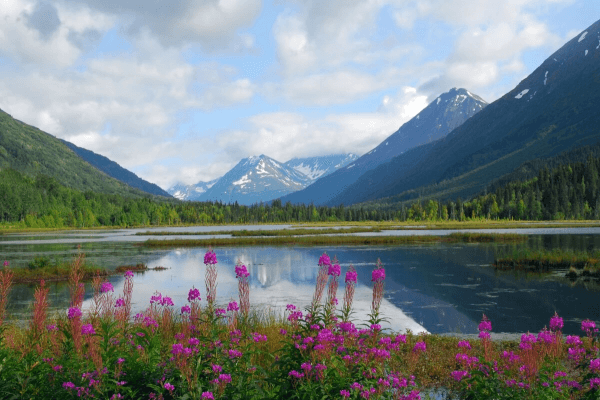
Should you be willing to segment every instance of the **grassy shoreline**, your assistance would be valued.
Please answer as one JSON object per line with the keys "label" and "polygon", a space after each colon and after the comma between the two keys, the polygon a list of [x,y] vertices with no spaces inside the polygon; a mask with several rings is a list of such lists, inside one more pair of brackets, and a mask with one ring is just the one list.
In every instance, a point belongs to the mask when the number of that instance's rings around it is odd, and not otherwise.
{"label": "grassy shoreline", "polygon": [[297,228],[314,227],[353,226],[369,226],[381,229],[392,227],[396,229],[409,229],[413,230],[426,229],[514,229],[537,228],[543,227],[550,228],[600,227],[600,220],[577,220],[543,221],[485,220],[468,220],[466,221],[349,221],[325,222],[254,222],[242,223],[208,224],[203,225],[195,224],[163,225],[155,225],[115,226],[75,227],[47,228],[31,228],[15,227],[11,225],[0,224],[0,234],[17,233],[56,232],[78,230],[91,231],[100,230],[158,228],[169,228],[203,226],[217,226],[278,225],[291,225]]}
{"label": "grassy shoreline", "polygon": [[[49,265],[39,268],[10,268],[14,275],[13,279],[14,283],[37,283],[42,279],[47,282],[53,282],[68,281],[72,267],[72,263],[63,263],[55,265]],[[122,275],[125,271],[142,272],[152,270],[160,270],[164,267],[149,268],[144,264],[140,264],[134,265],[127,265],[119,266],[111,271],[98,267],[85,264],[81,266],[82,280],[86,282],[92,281],[96,277],[106,277],[114,275]]]}
{"label": "grassy shoreline", "polygon": [[284,237],[280,236],[272,237],[248,237],[226,238],[188,239],[156,240],[151,239],[139,244],[140,246],[153,247],[182,247],[253,246],[270,245],[279,246],[302,245],[386,245],[440,243],[514,243],[528,241],[527,235],[507,234],[454,233],[446,236],[312,236]]}
{"label": "grassy shoreline", "polygon": [[580,275],[587,276],[600,277],[600,251],[586,252],[588,251],[570,251],[558,249],[551,250],[538,250],[534,251],[526,249],[519,251],[507,256],[496,259],[493,265],[497,270],[519,270],[532,272],[545,273],[555,270],[569,270],[566,276],[574,278]]}

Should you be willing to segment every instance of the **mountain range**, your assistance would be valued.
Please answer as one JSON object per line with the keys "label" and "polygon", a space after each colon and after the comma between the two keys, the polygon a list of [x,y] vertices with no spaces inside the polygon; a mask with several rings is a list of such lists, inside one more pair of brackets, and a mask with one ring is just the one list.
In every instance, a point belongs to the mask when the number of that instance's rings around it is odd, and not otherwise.
{"label": "mountain range", "polygon": [[446,136],[436,141],[416,147],[365,173],[343,191],[323,203],[330,204],[353,204],[368,201],[379,204],[393,204],[417,198],[426,199],[468,198],[485,189],[488,185],[527,161],[537,158],[545,159],[565,151],[588,145],[596,144],[600,139],[600,113],[597,108],[600,103],[600,20],[568,42],[553,54],[513,89],[459,126]]}
{"label": "mountain range", "polygon": [[304,188],[319,179],[356,160],[358,156],[351,154],[342,154],[304,158],[294,158],[285,163],[281,163],[265,155],[256,156],[243,159],[221,178],[208,182],[202,182],[192,185],[186,185],[178,184],[168,189],[169,193],[180,200],[201,201],[221,201],[227,203],[236,202],[247,205],[272,200],[281,196]]}
{"label": "mountain range", "polygon": [[312,203],[319,205],[330,203],[355,182],[364,174],[419,145],[436,141],[444,136],[486,107],[487,103],[478,96],[465,89],[454,89],[442,94],[413,118],[404,124],[394,133],[383,141],[379,145],[350,164],[319,180],[305,189],[282,197],[282,202],[303,203],[307,204]]}

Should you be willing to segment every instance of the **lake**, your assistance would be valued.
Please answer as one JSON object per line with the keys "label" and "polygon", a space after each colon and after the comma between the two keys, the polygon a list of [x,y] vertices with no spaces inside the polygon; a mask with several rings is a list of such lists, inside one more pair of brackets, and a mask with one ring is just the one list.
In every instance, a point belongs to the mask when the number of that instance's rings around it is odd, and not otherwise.
{"label": "lake", "polygon": [[[526,244],[442,244],[387,246],[282,247],[222,247],[215,249],[218,260],[218,301],[224,303],[237,298],[237,284],[233,267],[238,259],[247,266],[251,276],[251,304],[280,313],[290,302],[304,308],[310,303],[315,287],[319,256],[325,251],[332,257],[337,255],[344,274],[351,263],[359,274],[354,306],[356,323],[364,321],[369,311],[372,291],[371,272],[379,257],[386,268],[385,294],[381,314],[389,319],[387,327],[397,331],[409,330],[417,332],[474,334],[483,312],[492,320],[494,332],[517,333],[542,330],[556,310],[565,319],[565,333],[578,335],[581,319],[600,320],[598,284],[575,285],[563,278],[564,271],[542,276],[512,272],[498,272],[491,266],[495,256],[520,248],[555,248],[588,250],[600,247],[600,228],[542,228],[530,230],[499,230],[493,232],[526,233],[531,236]],[[0,261],[7,259],[15,269],[25,267],[37,255],[59,260],[71,259],[80,249],[91,263],[110,269],[119,265],[145,263],[150,267],[163,266],[167,270],[137,273],[134,279],[133,312],[143,311],[156,290],[172,298],[178,308],[186,303],[188,290],[195,285],[205,296],[203,256],[207,248],[149,249],[136,244],[149,238],[134,234],[151,230],[145,228],[105,231],[71,231],[44,233],[9,234],[0,236]],[[35,285],[16,285],[10,296],[8,310],[18,319],[26,318],[31,307]],[[243,229],[282,229],[285,225],[263,226],[238,226],[167,228],[153,228],[158,231],[191,232]],[[68,289],[64,283],[51,283],[50,302],[53,310],[63,313],[68,304]],[[455,231],[399,230],[397,234],[448,234]],[[122,276],[113,276],[108,279],[115,285],[115,296],[122,292],[123,280]],[[343,294],[343,281],[337,294],[341,301]],[[90,285],[84,306],[89,303]],[[206,237],[193,235],[184,238]]]}

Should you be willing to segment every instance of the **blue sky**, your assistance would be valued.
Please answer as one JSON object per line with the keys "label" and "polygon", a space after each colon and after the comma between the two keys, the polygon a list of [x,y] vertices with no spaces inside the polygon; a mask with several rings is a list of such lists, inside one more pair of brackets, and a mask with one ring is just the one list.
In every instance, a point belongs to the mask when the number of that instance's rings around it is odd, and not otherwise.
{"label": "blue sky", "polygon": [[600,18],[600,2],[596,0],[318,0],[128,0],[70,0],[66,1],[4,0],[0,9],[0,108],[19,119],[56,136],[106,156],[165,189],[177,182],[190,184],[220,177],[244,157],[265,154],[284,163],[291,158],[349,152],[361,155],[377,145],[439,95],[454,87],[463,87],[491,102],[513,88],[555,50]]}

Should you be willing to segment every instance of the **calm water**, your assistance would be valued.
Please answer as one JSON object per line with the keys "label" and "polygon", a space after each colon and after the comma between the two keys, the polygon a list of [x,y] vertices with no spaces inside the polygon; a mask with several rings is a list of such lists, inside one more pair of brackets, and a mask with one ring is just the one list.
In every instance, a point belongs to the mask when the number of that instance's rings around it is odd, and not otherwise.
{"label": "calm water", "polygon": [[[386,293],[381,312],[389,321],[388,326],[395,330],[427,331],[433,333],[475,333],[483,312],[492,320],[495,332],[521,333],[528,330],[537,331],[546,325],[555,310],[565,319],[565,333],[578,333],[581,319],[600,320],[598,285],[573,285],[558,274],[539,276],[494,271],[490,265],[496,255],[508,252],[517,247],[544,248],[562,248],[588,250],[600,247],[600,228],[567,229],[561,228],[557,230],[536,230],[528,243],[519,245],[432,245],[325,247],[278,247],[218,248],[218,298],[223,304],[237,297],[237,284],[233,270],[236,260],[242,261],[251,273],[251,303],[279,312],[290,302],[302,307],[309,304],[313,294],[320,254],[325,250],[330,256],[337,255],[344,273],[351,263],[357,268],[359,279],[355,300],[355,320],[360,321],[366,318],[371,302],[371,272],[378,257],[386,267]],[[146,249],[136,245],[136,241],[148,239],[143,236],[132,236],[142,229],[96,232],[78,231],[43,234],[7,235],[0,237],[0,260],[8,259],[13,267],[25,267],[33,257],[42,255],[59,260],[73,258],[79,243],[89,262],[111,269],[122,264],[147,263],[149,267],[162,266],[169,269],[136,274],[134,282],[134,312],[141,311],[147,307],[150,296],[156,291],[173,298],[177,306],[185,305],[188,290],[194,285],[205,295],[203,258],[206,248],[193,248],[162,250]],[[18,285],[11,293],[8,310],[18,318],[27,316],[36,285]],[[50,303],[57,312],[63,312],[68,303],[68,290],[64,284],[52,284]],[[193,227],[168,229],[193,232],[240,229],[269,229],[274,227]],[[109,278],[115,287],[115,296],[122,292],[122,276]],[[407,231],[419,235],[433,231]],[[342,299],[343,283],[337,295]]]}

